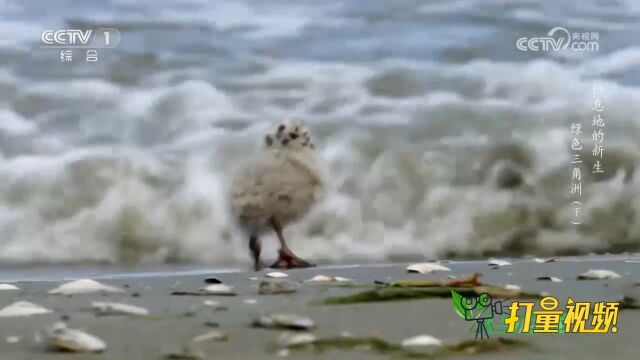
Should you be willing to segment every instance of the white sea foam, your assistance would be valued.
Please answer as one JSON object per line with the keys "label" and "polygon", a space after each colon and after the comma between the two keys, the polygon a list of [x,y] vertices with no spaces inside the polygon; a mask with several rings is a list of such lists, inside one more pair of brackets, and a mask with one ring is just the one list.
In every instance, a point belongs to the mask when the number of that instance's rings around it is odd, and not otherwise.
{"label": "white sea foam", "polygon": [[599,76],[615,74],[620,74],[627,70],[640,67],[640,47],[632,47],[613,52],[608,55],[591,61],[583,66],[583,73],[594,76]]}
{"label": "white sea foam", "polygon": [[0,133],[9,136],[20,136],[27,135],[37,130],[37,126],[29,122],[25,119],[19,115],[11,111],[0,109]]}
{"label": "white sea foam", "polygon": [[[569,224],[568,203],[563,199],[549,199],[558,183],[545,184],[550,177],[566,185],[569,178],[553,174],[567,167],[566,136],[561,116],[581,116],[590,112],[585,105],[591,95],[589,84],[573,71],[551,62],[533,62],[523,68],[509,64],[482,62],[440,69],[444,76],[465,76],[485,84],[482,91],[474,97],[464,97],[457,91],[429,93],[384,104],[408,120],[385,129],[359,119],[357,128],[348,123],[324,123],[327,114],[316,115],[313,110],[318,98],[304,98],[293,111],[311,122],[319,135],[319,153],[332,171],[333,190],[325,203],[300,225],[287,230],[300,254],[337,261],[363,257],[380,260],[403,255],[443,256],[449,254],[472,256],[490,253],[529,251],[547,253],[597,250],[634,244],[634,237],[618,238],[613,242],[594,226],[617,226],[597,218],[602,209],[633,212],[635,195],[632,184],[614,178],[607,182],[588,184],[584,192],[587,227],[579,232]],[[231,164],[253,150],[263,126],[250,127],[239,133],[214,129],[208,136],[202,126],[214,126],[225,117],[209,115],[217,108],[220,113],[247,112],[264,121],[274,118],[240,106],[250,95],[227,96],[207,82],[191,81],[150,91],[151,100],[145,101],[142,90],[121,89],[112,84],[93,83],[97,88],[90,95],[78,84],[66,85],[67,97],[95,103],[106,101],[117,106],[112,112],[132,123],[134,134],[137,126],[158,116],[164,120],[149,123],[159,127],[181,125],[165,135],[177,147],[128,147],[80,148],[57,155],[12,156],[0,167],[4,180],[0,229],[4,240],[0,253],[3,261],[95,261],[128,262],[198,261],[221,262],[245,259],[245,241],[233,232],[225,206],[225,184]],[[483,175],[465,176],[457,170],[473,175],[473,164],[484,161],[480,154],[492,149],[491,141],[478,141],[477,135],[465,138],[457,127],[437,127],[440,118],[454,119],[492,140],[504,132],[503,126],[522,132],[520,148],[536,160],[524,168],[536,192],[531,193],[498,189]],[[319,90],[328,84],[336,84],[347,101],[339,102],[327,111],[337,117],[367,118],[360,109],[378,100],[366,90],[367,79],[377,74],[375,70],[338,66],[298,64],[311,67],[310,76],[302,79],[311,93],[321,92],[325,99],[333,95]],[[610,97],[610,107],[620,109],[616,120],[633,127],[632,101],[637,101],[637,93],[632,89],[624,96]],[[300,68],[288,65],[266,73],[258,82],[264,84],[281,81],[290,70],[300,78]],[[50,84],[29,88],[42,96],[52,96],[63,84]],[[413,144],[405,142],[406,135],[415,132],[431,139]],[[499,120],[500,114],[515,113],[518,126]],[[493,166],[498,159],[513,156],[507,147],[485,166]],[[345,75],[328,79],[316,74],[325,71]],[[261,90],[266,99],[279,95],[279,90]],[[555,157],[533,151],[536,147],[548,149]],[[537,117],[548,117],[557,122],[536,123]],[[463,113],[475,115],[476,119],[457,118]],[[628,202],[621,203],[614,194],[627,197]],[[436,152],[424,163],[423,153]],[[513,80],[511,72],[519,71],[519,81]],[[452,154],[458,165],[444,160]],[[615,91],[625,93],[624,88],[614,87]],[[554,106],[540,105],[555,102]]]}

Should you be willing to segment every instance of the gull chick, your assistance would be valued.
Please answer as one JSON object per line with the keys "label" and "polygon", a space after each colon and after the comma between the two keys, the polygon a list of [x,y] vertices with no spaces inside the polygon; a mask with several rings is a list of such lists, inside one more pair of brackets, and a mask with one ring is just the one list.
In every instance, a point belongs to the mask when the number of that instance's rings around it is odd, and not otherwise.
{"label": "gull chick", "polygon": [[314,205],[324,196],[324,182],[314,155],[314,145],[311,140],[309,130],[299,121],[285,121],[278,124],[275,130],[265,136],[262,147],[254,157],[240,168],[231,185],[230,198],[231,211],[235,219],[242,229],[246,231],[249,237],[249,247],[254,263],[254,269],[259,271],[263,266],[260,259],[261,245],[260,236],[270,230],[274,230],[280,242],[279,259],[269,267],[283,269],[316,266],[298,257],[289,249],[283,234],[283,230],[285,226],[304,217]]}

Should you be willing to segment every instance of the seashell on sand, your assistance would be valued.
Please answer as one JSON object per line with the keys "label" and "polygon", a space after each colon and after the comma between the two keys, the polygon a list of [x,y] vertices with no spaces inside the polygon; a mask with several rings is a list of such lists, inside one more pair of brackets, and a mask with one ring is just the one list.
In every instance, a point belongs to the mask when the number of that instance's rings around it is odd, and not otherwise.
{"label": "seashell on sand", "polygon": [[314,334],[310,333],[302,333],[284,332],[278,337],[277,341],[278,345],[285,348],[288,347],[295,347],[307,345],[312,344],[318,339]]}
{"label": "seashell on sand", "polygon": [[0,310],[0,317],[23,317],[42,314],[52,313],[52,310],[47,309],[41,306],[25,301],[17,301],[1,309]]}
{"label": "seashell on sand", "polygon": [[227,296],[235,296],[236,294],[234,291],[233,287],[223,284],[215,284],[204,287],[200,290],[202,293],[214,295]]}
{"label": "seashell on sand", "polygon": [[305,281],[310,282],[333,282],[334,280],[334,278],[329,276],[323,275],[316,275],[312,278]]}
{"label": "seashell on sand", "polygon": [[412,264],[407,267],[406,270],[411,273],[417,273],[424,274],[436,272],[441,271],[450,271],[450,269],[442,265],[435,263],[415,263],[417,264]]}
{"label": "seashell on sand", "polygon": [[610,270],[598,269],[591,269],[581,274],[576,278],[579,280],[597,280],[614,279],[621,278],[621,275],[615,272]]}
{"label": "seashell on sand", "polygon": [[142,307],[126,304],[121,303],[99,302],[92,302],[92,308],[96,315],[100,316],[119,315],[133,315],[144,316],[149,314],[148,310]]}
{"label": "seashell on sand", "polygon": [[293,314],[272,314],[261,316],[253,323],[255,327],[270,328],[275,328],[297,330],[309,330],[315,327],[315,323],[311,318]]}
{"label": "seashell on sand", "polygon": [[228,333],[224,331],[217,330],[213,330],[193,338],[192,342],[198,343],[196,342],[213,341],[217,341],[215,342],[223,341],[227,341],[229,338],[229,333]]}
{"label": "seashell on sand", "polygon": [[48,349],[55,351],[64,351],[82,353],[94,353],[106,350],[106,343],[98,337],[80,330],[67,328],[65,323],[59,322],[48,329],[42,330],[36,335],[36,339],[46,345]]}
{"label": "seashell on sand", "polygon": [[166,353],[163,357],[164,359],[177,360],[199,360],[204,359],[204,354],[200,352],[194,352],[189,346],[185,346],[178,352]]}
{"label": "seashell on sand", "polygon": [[513,284],[508,284],[504,286],[504,289],[513,291],[517,291],[521,290],[521,287],[519,285]]}
{"label": "seashell on sand", "polygon": [[270,272],[265,275],[265,277],[274,278],[285,278],[289,276],[285,273],[281,272]]}
{"label": "seashell on sand", "polygon": [[289,349],[283,348],[285,349],[280,349],[276,354],[276,356],[281,357],[288,357],[290,353]]}
{"label": "seashell on sand", "polygon": [[297,291],[300,287],[298,283],[291,281],[287,279],[275,279],[265,278],[260,282],[259,287],[259,294],[265,295],[282,294],[293,293]]}
{"label": "seashell on sand", "polygon": [[500,259],[490,259],[488,265],[491,266],[499,267],[512,265],[512,263],[506,260]]}
{"label": "seashell on sand", "polygon": [[338,276],[334,277],[332,277],[324,275],[318,274],[320,275],[316,275],[312,278],[305,281],[308,282],[319,283],[340,282],[345,282],[352,281],[352,279],[347,278]]}
{"label": "seashell on sand", "polygon": [[49,291],[48,294],[74,295],[77,294],[86,294],[99,292],[110,293],[117,293],[124,292],[124,290],[113,286],[103,284],[94,280],[90,279],[81,279],[65,283]]}
{"label": "seashell on sand", "polygon": [[442,346],[443,342],[439,339],[430,335],[420,335],[406,339],[401,342],[401,346],[404,347],[414,348],[414,347],[437,346]]}
{"label": "seashell on sand", "polygon": [[214,308],[212,309],[217,309],[223,306],[217,301],[213,300],[205,300],[203,303],[204,306]]}

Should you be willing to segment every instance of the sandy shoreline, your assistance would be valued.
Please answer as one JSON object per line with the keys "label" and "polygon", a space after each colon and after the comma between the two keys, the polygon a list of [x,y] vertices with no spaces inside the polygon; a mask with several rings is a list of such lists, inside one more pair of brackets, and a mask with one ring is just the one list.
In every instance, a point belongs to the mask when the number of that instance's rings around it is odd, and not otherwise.
{"label": "sandy shoreline", "polygon": [[[395,343],[419,334],[431,334],[447,343],[474,338],[469,332],[469,325],[454,313],[450,299],[433,299],[331,306],[319,305],[318,301],[330,296],[354,293],[363,290],[304,283],[298,292],[290,295],[258,295],[257,281],[250,279],[267,273],[192,271],[180,274],[157,272],[147,276],[123,275],[99,281],[124,288],[126,293],[64,296],[46,295],[48,291],[63,281],[24,281],[14,283],[21,289],[17,291],[0,291],[0,308],[19,300],[29,301],[54,310],[53,314],[0,319],[0,359],[46,359],[53,358],[102,359],[161,359],[165,353],[178,351],[194,337],[215,329],[229,332],[229,340],[222,342],[204,342],[196,347],[206,354],[206,358],[227,359],[251,359],[282,358],[268,349],[283,331],[252,328],[249,324],[261,314],[273,312],[294,313],[311,317],[318,324],[314,333],[319,337],[335,337],[344,332],[363,337],[374,335]],[[493,284],[516,284],[527,290],[548,292],[563,301],[567,296],[586,301],[619,300],[628,284],[640,282],[640,265],[633,256],[600,256],[585,258],[563,258],[553,263],[537,263],[531,260],[513,260],[513,265],[491,270],[486,261],[446,263],[452,271],[425,275],[405,273],[406,264],[334,267],[289,271],[289,279],[302,281],[319,274],[351,278],[358,283],[407,279],[446,279],[448,275],[459,276],[481,271],[483,282]],[[568,359],[635,359],[640,353],[640,344],[637,340],[640,329],[640,310],[624,310],[619,313],[617,334],[509,335],[535,344],[536,351],[520,350],[480,356],[463,356],[459,358]],[[85,330],[103,339],[107,344],[106,352],[99,354],[53,354],[45,351],[34,340],[35,332],[54,323],[63,317],[68,318],[68,326]],[[121,302],[146,307],[152,314],[148,317],[108,316],[97,317],[88,309],[92,301]],[[194,291],[204,286],[206,277],[215,277],[234,288],[239,296],[175,296],[170,293],[175,290]],[[384,358],[389,356],[361,350],[331,350],[320,355],[310,352],[292,352],[289,358]],[[623,275],[622,279],[595,281],[575,281],[576,276],[589,269],[609,269]],[[214,300],[227,309],[219,312],[202,305],[205,300]],[[564,279],[562,283],[536,281],[537,276],[556,276]],[[5,339],[11,336],[20,337],[19,343],[8,343]]]}

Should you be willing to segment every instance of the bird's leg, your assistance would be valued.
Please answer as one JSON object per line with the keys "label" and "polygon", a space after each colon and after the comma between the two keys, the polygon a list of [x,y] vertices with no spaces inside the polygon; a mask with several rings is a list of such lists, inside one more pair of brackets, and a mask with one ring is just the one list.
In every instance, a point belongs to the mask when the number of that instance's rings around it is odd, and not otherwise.
{"label": "bird's leg", "polygon": [[257,271],[261,270],[264,266],[260,259],[261,247],[261,243],[259,239],[256,235],[251,235],[250,238],[249,242],[249,246],[252,256],[254,263],[254,270]]}
{"label": "bird's leg", "polygon": [[283,233],[282,225],[277,219],[272,217],[270,221],[271,225],[276,233],[281,245],[279,252],[279,257],[277,261],[271,266],[272,268],[283,269],[299,268],[314,267],[315,265],[308,262],[296,256],[288,247],[284,238]]}

